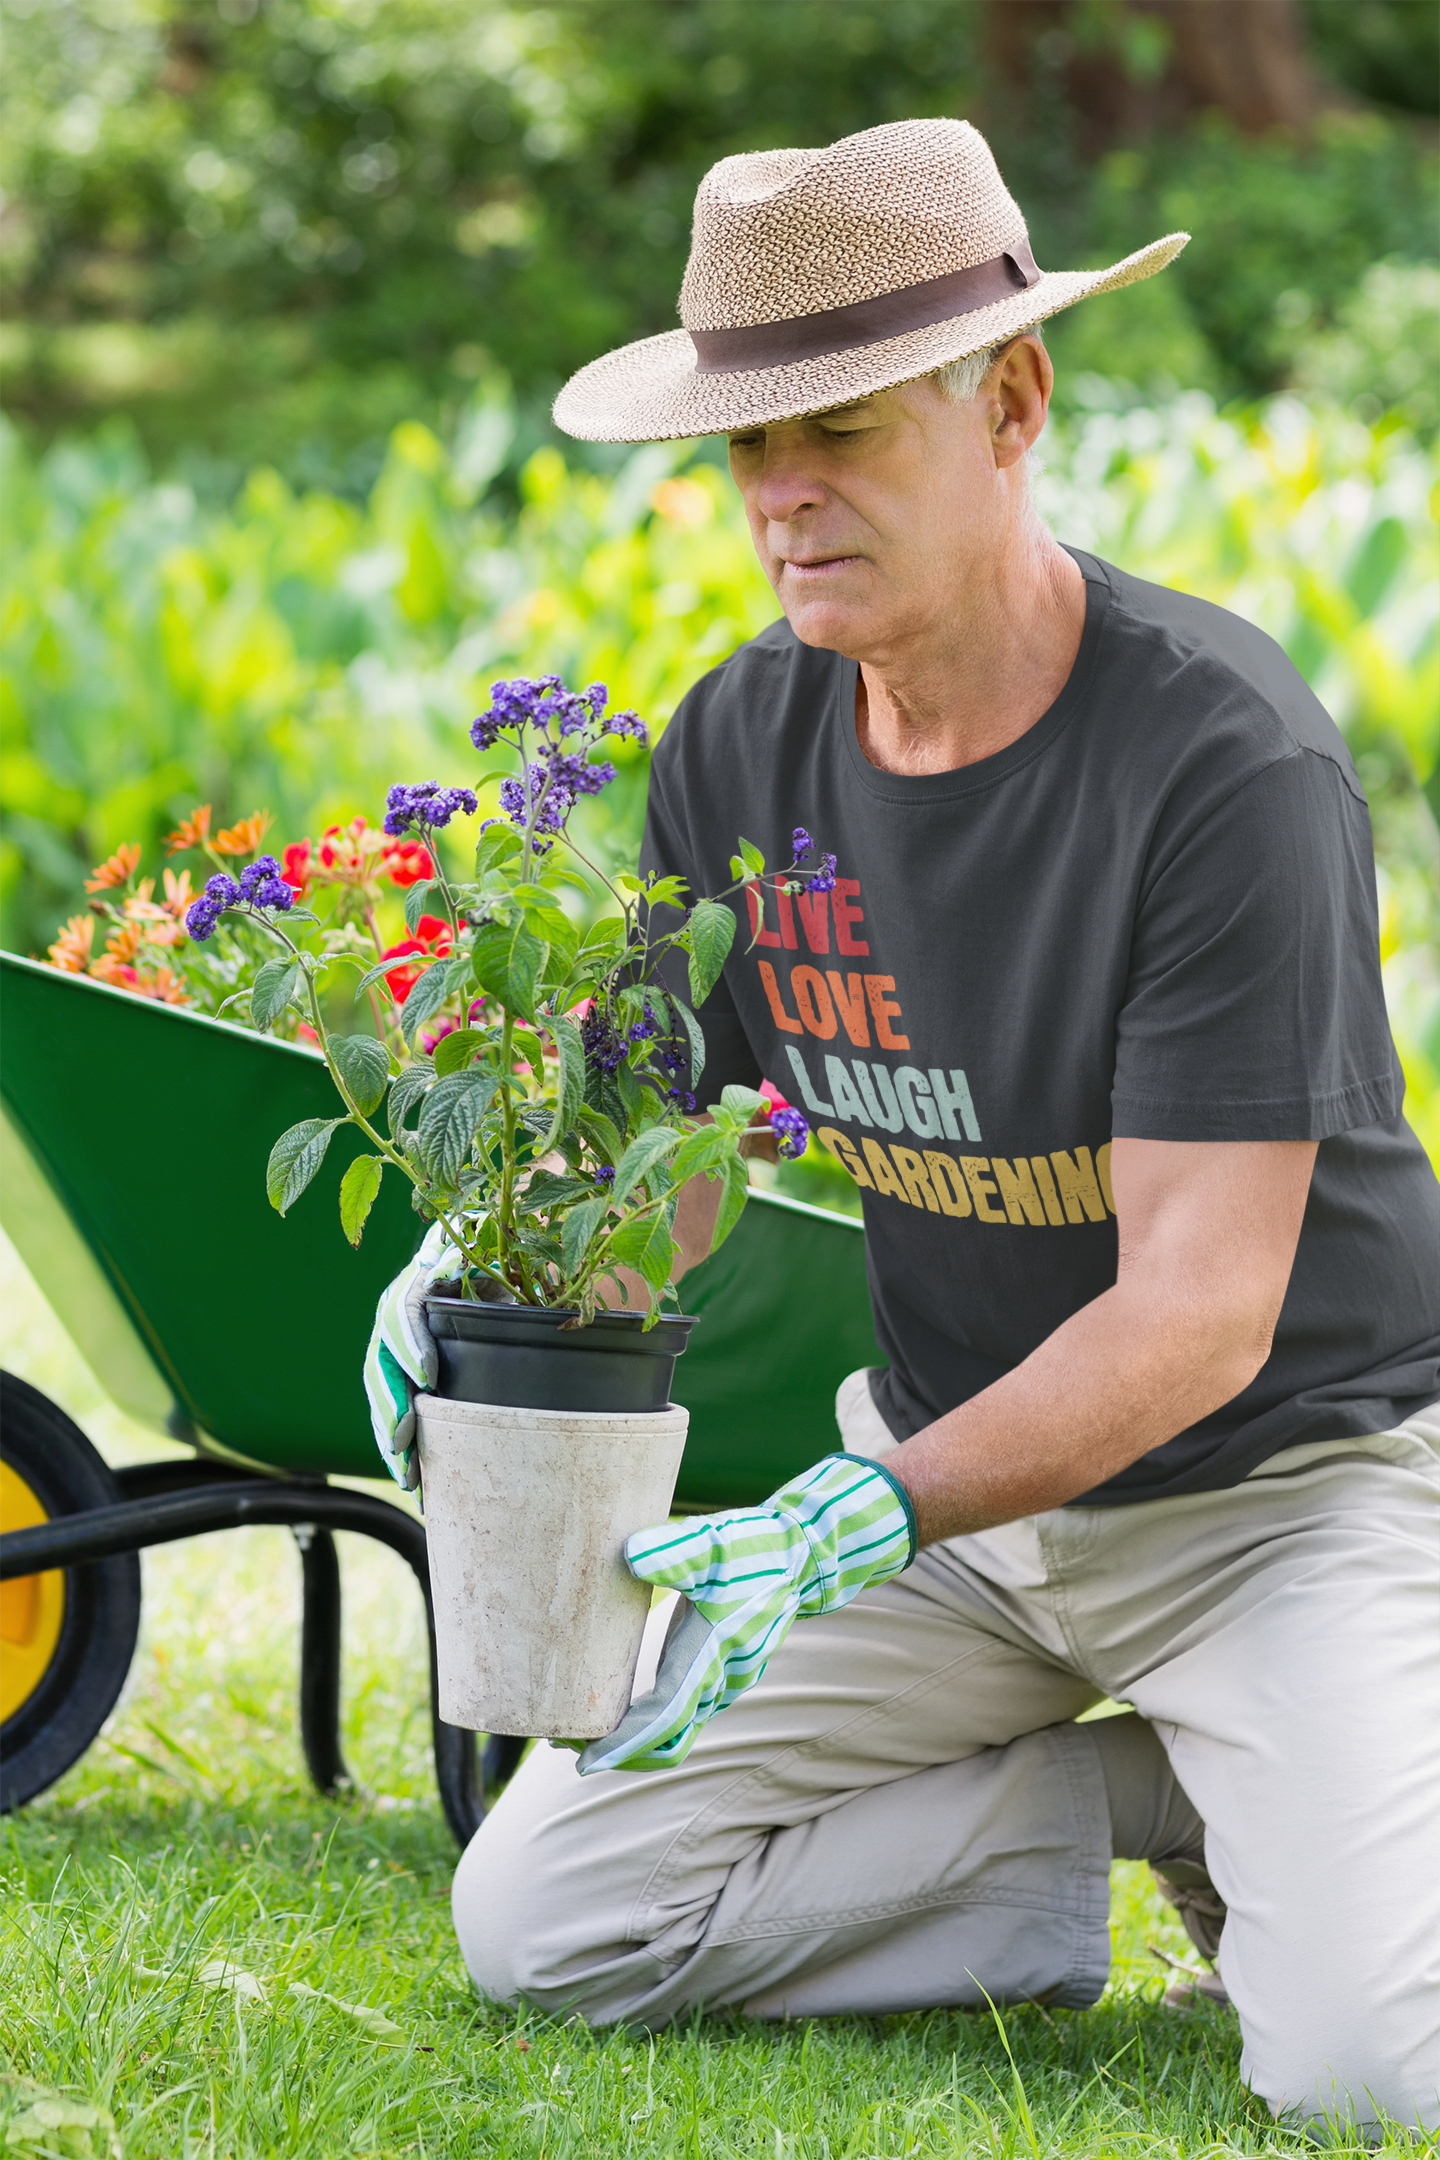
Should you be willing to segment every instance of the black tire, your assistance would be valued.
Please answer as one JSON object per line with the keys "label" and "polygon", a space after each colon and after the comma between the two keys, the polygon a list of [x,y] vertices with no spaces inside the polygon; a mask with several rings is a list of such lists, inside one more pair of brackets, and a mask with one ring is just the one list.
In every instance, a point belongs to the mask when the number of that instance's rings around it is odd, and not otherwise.
{"label": "black tire", "polygon": [[[130,1668],[139,1627],[141,1584],[139,1557],[132,1552],[64,1571],[64,1608],[56,1643],[40,1676],[0,1728],[0,1813],[18,1808],[50,1786],[86,1752],[115,1704]],[[86,1436],[60,1408],[20,1378],[0,1372],[0,1458],[23,1479],[50,1518],[116,1504],[123,1498],[115,1479]]]}

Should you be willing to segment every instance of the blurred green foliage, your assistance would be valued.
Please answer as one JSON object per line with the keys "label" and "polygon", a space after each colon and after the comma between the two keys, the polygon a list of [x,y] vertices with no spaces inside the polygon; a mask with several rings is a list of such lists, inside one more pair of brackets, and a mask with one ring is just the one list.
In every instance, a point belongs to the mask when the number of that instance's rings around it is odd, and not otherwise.
{"label": "blurred green foliage", "polygon": [[[276,843],[378,808],[392,779],[476,780],[466,725],[496,675],[556,671],[572,682],[606,680],[615,700],[662,724],[690,683],[776,614],[727,477],[691,445],[642,448],[608,477],[571,465],[547,445],[523,464],[518,510],[489,486],[509,452],[514,413],[483,399],[469,408],[449,445],[415,421],[399,426],[367,503],[295,491],[272,469],[258,468],[224,509],[152,474],[124,428],[31,456],[11,430],[4,436],[4,542],[9,569],[1,657],[4,943],[39,949],[83,899],[84,870],[128,839],[147,850],[198,801],[213,801],[219,823],[264,806],[277,814]],[[1417,1122],[1440,1152],[1440,670],[1433,504],[1437,458],[1402,430],[1289,399],[1223,415],[1197,392],[1154,410],[1093,374],[1076,385],[1080,408],[1045,437],[1041,501],[1057,533],[1135,571],[1233,606],[1277,636],[1346,730],[1372,801],[1384,887],[1387,975]],[[586,809],[588,842],[613,864],[635,850],[643,804],[645,757],[632,752],[619,783]]]}
{"label": "blurred green foliage", "polygon": [[[1093,31],[1113,66],[1140,86],[1166,66],[1164,20],[1088,0],[1034,39],[1036,76],[1023,94],[996,78],[987,43],[994,8],[959,0],[550,0],[3,0],[9,20],[1,237],[10,404],[44,436],[117,410],[135,417],[152,458],[229,485],[262,454],[295,481],[364,496],[395,423],[418,416],[447,436],[474,383],[497,365],[524,391],[511,471],[546,437],[549,396],[567,373],[613,343],[673,326],[696,180],[718,156],[779,142],[814,143],[907,114],[972,113],[990,133],[1044,263],[1102,263],[1179,223],[1196,237],[1167,277],[1056,321],[1062,387],[1076,366],[1124,377],[1151,391],[1193,386],[1249,398],[1285,385],[1376,260],[1419,261],[1435,255],[1435,172],[1431,133],[1398,108],[1433,101],[1430,0],[1310,0],[1314,49],[1350,91],[1388,104],[1330,112],[1309,135],[1243,135],[1217,114],[1175,129],[1158,120],[1097,159],[1064,54]],[[1374,394],[1362,365],[1345,372],[1331,367],[1334,395]]]}
{"label": "blurred green foliage", "polygon": [[1400,0],[1399,6],[1382,0],[1302,0],[1316,57],[1334,78],[1362,96],[1423,113],[1434,114],[1440,73],[1440,13],[1430,0]]}

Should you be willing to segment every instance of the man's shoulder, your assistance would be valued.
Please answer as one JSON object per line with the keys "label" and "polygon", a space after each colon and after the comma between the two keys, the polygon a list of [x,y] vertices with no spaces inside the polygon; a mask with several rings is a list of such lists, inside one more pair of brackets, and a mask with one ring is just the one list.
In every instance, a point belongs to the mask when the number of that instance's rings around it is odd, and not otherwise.
{"label": "man's shoulder", "polygon": [[1194,749],[1222,747],[1229,756],[1243,751],[1261,763],[1307,751],[1331,761],[1352,793],[1363,802],[1363,792],[1348,749],[1334,721],[1279,643],[1256,625],[1215,602],[1134,576],[1094,557],[1080,557],[1087,577],[1098,575],[1110,592],[1106,645],[1112,684],[1132,688],[1141,714],[1164,711]]}
{"label": "man's shoulder", "polygon": [[729,657],[701,677],[685,694],[660,738],[672,758],[703,734],[709,745],[719,751],[734,731],[775,730],[798,697],[802,701],[825,693],[837,656],[802,644],[783,616],[737,648]]}

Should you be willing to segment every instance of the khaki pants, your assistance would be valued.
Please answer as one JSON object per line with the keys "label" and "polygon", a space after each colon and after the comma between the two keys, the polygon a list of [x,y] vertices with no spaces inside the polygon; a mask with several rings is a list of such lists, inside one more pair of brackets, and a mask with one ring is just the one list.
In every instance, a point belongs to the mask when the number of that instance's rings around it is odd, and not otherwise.
{"label": "khaki pants", "polygon": [[[1385,1435],[1293,1448],[1232,1489],[1109,1509],[1063,1509],[927,1549],[908,1571],[833,1615],[798,1623],[756,1687],[702,1731],[684,1765],[666,1773],[578,1775],[570,1753],[537,1747],[466,1851],[454,1882],[455,1925],[470,1973],[486,1995],[654,2027],[698,2004],[736,2004],[757,2017],[866,2013],[1033,1998],[1084,2007],[1107,1981],[1111,1815],[1095,1725],[1072,1722],[1104,1695],[1133,1704],[1164,1744],[1151,1750],[1157,1781],[1179,1779],[1205,1821],[1207,1867],[1228,1908],[1219,1969],[1240,2017],[1244,2076],[1274,2109],[1440,2119],[1440,1409]],[[868,1396],[841,1390],[847,1439],[878,1452]],[[666,1613],[657,1612],[637,1685],[649,1685]]]}

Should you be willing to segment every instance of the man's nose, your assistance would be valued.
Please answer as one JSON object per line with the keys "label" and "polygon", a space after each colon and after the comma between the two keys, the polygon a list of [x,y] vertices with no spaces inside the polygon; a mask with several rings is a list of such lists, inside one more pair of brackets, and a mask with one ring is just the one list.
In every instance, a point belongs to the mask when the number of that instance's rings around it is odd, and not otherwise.
{"label": "man's nose", "polygon": [[763,470],[754,496],[756,508],[771,524],[786,524],[807,509],[817,508],[824,502],[826,490],[802,448],[789,445],[767,445]]}

